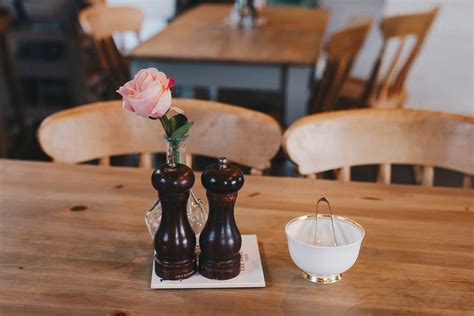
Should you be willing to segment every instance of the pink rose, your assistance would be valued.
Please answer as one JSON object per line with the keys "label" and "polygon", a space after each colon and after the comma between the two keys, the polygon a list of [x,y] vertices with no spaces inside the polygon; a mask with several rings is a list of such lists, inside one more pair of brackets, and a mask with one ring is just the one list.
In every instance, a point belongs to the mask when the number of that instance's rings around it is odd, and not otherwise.
{"label": "pink rose", "polygon": [[149,117],[158,118],[164,116],[171,106],[172,98],[170,89],[174,86],[174,82],[173,78],[167,78],[166,75],[155,68],[141,69],[130,82],[129,81],[119,88],[117,91],[123,98],[123,108],[144,117]]}

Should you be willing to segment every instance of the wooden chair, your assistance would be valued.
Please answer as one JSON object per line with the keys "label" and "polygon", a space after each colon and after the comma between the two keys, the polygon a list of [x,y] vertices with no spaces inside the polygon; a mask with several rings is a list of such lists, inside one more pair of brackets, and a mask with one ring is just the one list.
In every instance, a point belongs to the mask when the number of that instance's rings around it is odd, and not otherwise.
{"label": "wooden chair", "polygon": [[140,40],[139,33],[144,17],[143,13],[140,9],[132,7],[110,7],[103,5],[94,5],[80,12],[79,17],[79,21],[84,32],[93,38],[102,71],[106,74],[109,91],[112,95],[118,87],[128,80],[130,76],[128,64],[121,54],[114,41],[112,35],[117,34],[122,36],[122,44],[124,32],[132,32],[136,34],[138,40]]}
{"label": "wooden chair", "polygon": [[[11,16],[8,11],[0,8],[0,86],[0,157],[4,157],[8,155],[9,139],[6,127],[6,118],[4,114],[6,111],[7,104],[12,108],[15,124],[20,133],[24,133],[27,128],[23,104],[23,100],[21,95],[19,83],[14,66],[13,59],[11,55],[11,50],[8,39],[8,33],[11,23]],[[6,104],[2,104],[2,100],[8,103]]]}
{"label": "wooden chair", "polygon": [[84,2],[88,5],[105,5],[105,0],[85,0]]}
{"label": "wooden chair", "polygon": [[[121,100],[89,104],[56,113],[44,120],[38,131],[38,136],[41,147],[55,162],[78,163],[100,158],[102,164],[109,164],[108,158],[113,155],[140,153],[140,167],[151,167],[150,153],[166,152],[163,128],[159,122],[141,117],[122,109]],[[230,161],[254,168],[253,173],[257,174],[270,165],[270,160],[276,155],[281,143],[281,128],[275,120],[266,114],[221,103],[188,99],[174,99],[173,104],[183,109],[190,120],[194,122],[186,146],[186,154],[214,157],[226,156]]]}
{"label": "wooden chair", "polygon": [[[343,98],[356,100],[362,106],[367,106],[377,108],[395,108],[403,106],[406,98],[406,93],[404,89],[404,85],[408,74],[417,56],[421,49],[427,34],[438,12],[438,7],[428,12],[387,17],[382,22],[380,27],[383,35],[383,44],[369,80],[367,81],[356,78],[348,79],[340,92]],[[397,44],[396,50],[392,58],[389,58],[388,49],[390,42]],[[407,56],[404,60],[403,57],[410,37],[414,38],[414,43],[412,47],[407,50]]]}
{"label": "wooden chair", "polygon": [[350,181],[350,166],[377,164],[382,164],[379,173],[379,182],[390,183],[390,164],[423,165],[422,184],[426,186],[432,186],[434,174],[433,167],[440,167],[461,172],[467,175],[466,184],[474,173],[474,160],[472,156],[474,145],[474,117],[412,109],[360,109],[318,114],[305,117],[292,124],[284,134],[283,143],[286,152],[292,161],[296,163],[301,174],[311,176],[324,171],[339,169],[338,179]]}
{"label": "wooden chair", "polygon": [[333,33],[326,45],[325,49],[327,56],[327,61],[322,78],[318,81],[313,83],[312,89],[313,93],[309,103],[309,113],[314,113],[335,110],[337,101],[341,90],[345,82],[349,77],[354,62],[365,40],[367,34],[371,26],[372,22],[372,18],[365,18],[364,21],[359,21],[355,24]]}

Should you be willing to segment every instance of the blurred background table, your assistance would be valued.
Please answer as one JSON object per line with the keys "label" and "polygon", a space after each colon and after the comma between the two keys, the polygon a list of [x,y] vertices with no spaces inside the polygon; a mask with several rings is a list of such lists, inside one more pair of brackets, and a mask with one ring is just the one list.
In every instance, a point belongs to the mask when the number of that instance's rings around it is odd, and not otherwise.
{"label": "blurred background table", "polygon": [[[142,219],[156,195],[150,184],[150,170],[112,167],[75,166],[46,163],[0,160],[0,314],[145,314],[153,313],[174,314],[187,313],[213,315],[221,313],[235,316],[249,311],[265,315],[290,314],[360,314],[379,313],[400,314],[473,313],[473,221],[474,197],[472,190],[431,188],[290,178],[246,176],[246,183],[240,192],[236,207],[236,219],[242,234],[257,234],[267,287],[262,289],[184,290],[155,291],[150,289],[153,246]],[[366,235],[358,260],[338,284],[318,286],[303,279],[289,257],[284,229],[286,222],[297,216],[314,212],[316,198],[325,194],[332,202],[334,213],[352,218],[365,227]],[[201,185],[196,183],[195,191],[204,197]]]}
{"label": "blurred background table", "polygon": [[211,99],[216,99],[218,88],[230,88],[280,92],[282,96],[284,109],[284,122],[287,124],[305,115],[309,91],[310,77],[313,73],[320,49],[321,42],[329,19],[329,12],[321,9],[284,7],[265,7],[261,13],[263,25],[251,30],[241,30],[233,28],[225,22],[231,10],[231,5],[208,5],[199,6],[180,16],[161,32],[131,51],[131,72],[135,73],[141,68],[156,67],[168,74],[172,74],[179,86],[190,87],[205,87],[209,89]]}

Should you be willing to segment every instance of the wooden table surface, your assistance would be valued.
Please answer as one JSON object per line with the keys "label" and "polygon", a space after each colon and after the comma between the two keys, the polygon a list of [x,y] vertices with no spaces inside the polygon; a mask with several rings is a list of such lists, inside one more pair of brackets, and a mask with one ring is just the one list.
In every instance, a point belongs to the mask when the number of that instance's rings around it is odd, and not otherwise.
{"label": "wooden table surface", "polygon": [[136,48],[131,53],[131,58],[170,60],[229,62],[271,64],[314,65],[320,48],[320,43],[324,34],[329,17],[328,11],[319,9],[286,7],[265,7],[261,13],[262,19],[266,22],[261,26],[251,30],[241,30],[232,28],[225,23],[231,9],[231,5],[205,4],[197,7],[180,16],[162,31]]}
{"label": "wooden table surface", "polygon": [[[303,179],[247,176],[246,183],[237,200],[236,219],[242,234],[257,234],[267,287],[259,289],[193,290],[153,290],[149,289],[153,248],[142,218],[156,195],[150,184],[150,170],[88,166],[72,166],[41,163],[0,160],[0,315],[23,314],[47,315],[56,314],[154,314],[168,315],[187,313],[212,315],[257,314],[265,315],[294,314],[356,314],[412,312],[417,315],[437,313],[474,314],[473,289],[473,213],[474,205],[473,190],[384,185]],[[290,219],[314,211],[315,202],[322,194],[331,199],[334,213],[352,218],[364,226],[366,233],[358,261],[339,283],[323,286],[313,284],[303,279],[298,268],[292,263],[288,253],[284,227]],[[203,196],[201,185],[195,185],[197,192]]]}

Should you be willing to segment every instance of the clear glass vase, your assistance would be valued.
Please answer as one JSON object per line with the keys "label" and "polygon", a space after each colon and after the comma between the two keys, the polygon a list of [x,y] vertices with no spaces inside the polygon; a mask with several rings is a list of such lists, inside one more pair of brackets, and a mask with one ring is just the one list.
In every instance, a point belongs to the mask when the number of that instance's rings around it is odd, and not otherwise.
{"label": "clear glass vase", "polygon": [[[190,189],[190,195],[187,206],[187,214],[189,222],[195,234],[196,234],[198,237],[206,222],[208,214],[207,207],[197,195]],[[167,163],[175,163],[186,164],[185,146],[187,137],[175,139],[171,139],[165,136],[165,140],[167,147],[166,157]],[[161,204],[158,197],[157,199],[151,208],[145,213],[145,221],[149,234],[153,240],[160,223],[162,213]]]}
{"label": "clear glass vase", "polygon": [[254,4],[254,0],[235,0],[235,1],[230,14],[229,19],[232,25],[236,25],[245,29],[251,29],[259,25],[258,13],[256,9]]}

